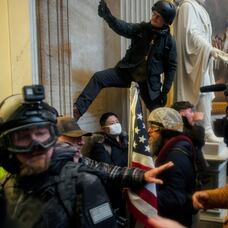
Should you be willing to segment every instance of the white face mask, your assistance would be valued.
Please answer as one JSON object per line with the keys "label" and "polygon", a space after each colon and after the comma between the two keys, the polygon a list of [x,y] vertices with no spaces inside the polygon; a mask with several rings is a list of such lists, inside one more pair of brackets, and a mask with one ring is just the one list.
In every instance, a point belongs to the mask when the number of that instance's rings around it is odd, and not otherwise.
{"label": "white face mask", "polygon": [[109,134],[112,135],[120,135],[122,131],[121,124],[120,123],[116,123],[108,126],[110,130]]}

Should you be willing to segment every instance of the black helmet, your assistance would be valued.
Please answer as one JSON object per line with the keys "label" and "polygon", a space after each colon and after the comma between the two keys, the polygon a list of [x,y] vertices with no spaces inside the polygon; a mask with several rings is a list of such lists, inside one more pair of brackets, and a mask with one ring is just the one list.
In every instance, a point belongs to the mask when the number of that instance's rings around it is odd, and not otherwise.
{"label": "black helmet", "polygon": [[171,25],[174,19],[176,14],[176,10],[175,5],[170,2],[167,0],[162,0],[157,2],[153,5],[152,10],[153,11],[155,11],[159,13],[163,18],[167,24]]}
{"label": "black helmet", "polygon": [[[58,113],[55,109],[41,100],[45,97],[41,98],[36,94],[31,97],[35,99],[29,99],[31,98],[30,94],[27,98],[24,92],[24,98],[21,94],[9,96],[0,103],[0,162],[5,169],[10,172],[13,173],[17,172],[18,168],[17,163],[18,163],[14,155],[17,153],[29,153],[33,152],[34,148],[40,147],[43,149],[48,149],[56,142],[58,134],[57,128],[56,126]],[[15,146],[12,142],[14,133],[17,131],[34,127],[40,128],[41,126],[47,127],[50,133],[50,137],[44,142],[38,142],[34,141],[31,145]],[[33,90],[37,86],[30,86],[29,88]]]}

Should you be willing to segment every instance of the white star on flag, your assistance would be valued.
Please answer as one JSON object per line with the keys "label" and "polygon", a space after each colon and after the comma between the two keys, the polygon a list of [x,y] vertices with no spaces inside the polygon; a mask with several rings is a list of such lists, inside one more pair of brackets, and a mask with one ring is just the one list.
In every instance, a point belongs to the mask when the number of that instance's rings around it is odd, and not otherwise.
{"label": "white star on flag", "polygon": [[139,142],[140,142],[144,143],[146,139],[143,134],[140,138],[139,136]]}
{"label": "white star on flag", "polygon": [[137,126],[135,129],[135,133],[138,134],[140,130]]}
{"label": "white star on flag", "polygon": [[150,152],[150,146],[148,145],[146,146],[145,147],[145,151]]}
{"label": "white star on flag", "polygon": [[137,119],[138,119],[142,120],[143,118],[142,113],[138,114],[137,115]]}

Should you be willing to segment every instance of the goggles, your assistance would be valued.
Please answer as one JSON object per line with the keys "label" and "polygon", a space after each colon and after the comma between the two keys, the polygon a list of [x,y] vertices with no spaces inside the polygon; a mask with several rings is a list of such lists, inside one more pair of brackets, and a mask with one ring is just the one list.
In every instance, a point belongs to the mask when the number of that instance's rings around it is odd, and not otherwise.
{"label": "goggles", "polygon": [[45,150],[52,146],[56,141],[57,139],[57,131],[55,125],[54,125],[49,122],[46,122],[42,123],[35,123],[29,124],[22,126],[17,127],[4,132],[0,137],[0,141],[1,141],[5,149],[13,153],[30,153],[34,151],[35,150]]}

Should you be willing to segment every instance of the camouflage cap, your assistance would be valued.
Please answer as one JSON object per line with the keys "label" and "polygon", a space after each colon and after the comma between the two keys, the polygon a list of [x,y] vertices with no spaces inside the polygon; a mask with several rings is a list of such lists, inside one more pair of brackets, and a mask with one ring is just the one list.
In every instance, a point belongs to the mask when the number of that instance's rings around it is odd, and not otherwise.
{"label": "camouflage cap", "polygon": [[66,136],[71,137],[75,137],[88,136],[92,134],[81,129],[74,118],[69,116],[64,116],[62,117],[58,117],[57,126],[60,132],[60,134]]}
{"label": "camouflage cap", "polygon": [[161,124],[164,128],[164,129],[177,131],[182,132],[183,132],[183,121],[181,115],[175,110],[171,108],[165,107],[161,107],[163,108],[158,108],[152,111],[149,116],[148,121]]}

